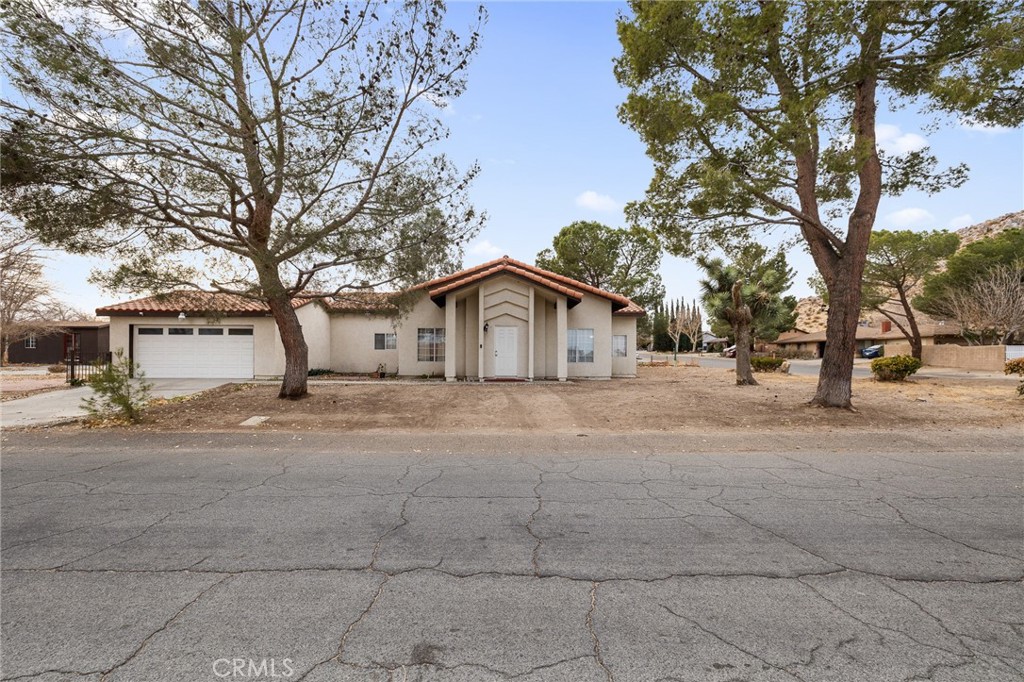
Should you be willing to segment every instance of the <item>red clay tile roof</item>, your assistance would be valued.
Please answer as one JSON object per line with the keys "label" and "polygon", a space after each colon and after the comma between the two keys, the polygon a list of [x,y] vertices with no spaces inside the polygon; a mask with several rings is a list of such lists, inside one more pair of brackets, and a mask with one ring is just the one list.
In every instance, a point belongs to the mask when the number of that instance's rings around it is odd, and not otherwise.
{"label": "red clay tile roof", "polygon": [[564,295],[578,302],[587,292],[612,301],[614,310],[625,315],[632,314],[645,314],[643,309],[624,296],[610,292],[535,266],[504,256],[504,257],[417,285],[413,290],[426,289],[432,299],[447,292],[498,274],[505,273],[516,275],[546,287]]}
{"label": "red clay tile roof", "polygon": [[628,316],[642,316],[646,315],[646,311],[640,306],[631,301],[629,305],[621,309],[614,311],[613,315]]}
{"label": "red clay tile roof", "polygon": [[[196,291],[176,291],[165,294],[127,301],[96,309],[96,315],[156,314],[201,313],[215,313],[229,315],[269,315],[270,311],[267,303],[232,294],[200,292]],[[292,301],[293,308],[299,308],[311,302],[314,298],[297,298]]]}
{"label": "red clay tile roof", "polygon": [[341,313],[350,312],[373,312],[392,313],[398,309],[393,299],[398,296],[398,292],[351,291],[342,293],[336,296],[323,299],[324,304],[328,311]]}
{"label": "red clay tile roof", "polygon": [[[414,286],[411,291],[426,290],[431,298],[436,298],[448,292],[498,274],[508,274],[522,278],[566,296],[574,304],[580,302],[587,293],[612,301],[614,314],[625,316],[647,314],[644,310],[628,298],[504,256],[498,259]],[[177,314],[181,312],[196,314],[209,312],[227,315],[269,315],[269,309],[264,302],[230,294],[189,291],[177,291],[166,294],[127,301],[96,309],[97,315],[164,314]],[[307,297],[293,299],[292,305],[297,308],[319,299],[329,312],[394,312],[396,307],[392,300],[399,292],[348,291],[329,298],[310,293]]]}

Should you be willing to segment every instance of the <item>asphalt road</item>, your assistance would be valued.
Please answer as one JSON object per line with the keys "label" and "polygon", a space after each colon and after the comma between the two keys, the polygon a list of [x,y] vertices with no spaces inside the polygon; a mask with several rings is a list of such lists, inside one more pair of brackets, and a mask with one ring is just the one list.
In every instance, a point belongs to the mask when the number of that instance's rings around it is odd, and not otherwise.
{"label": "asphalt road", "polygon": [[[976,378],[1015,381],[1015,377],[996,372],[933,367],[927,366],[918,371],[914,376],[923,377],[966,378],[971,379]],[[735,359],[722,357],[716,354],[706,354],[699,357],[689,354],[681,354],[677,357],[680,363],[684,363],[697,360],[702,367],[735,369]],[[821,359],[814,360],[791,360],[790,374],[804,376],[819,376]],[[852,376],[856,378],[866,378],[871,376],[870,360],[858,358],[854,362]],[[659,361],[672,360],[672,353],[655,353],[640,351],[637,359],[642,362],[653,360]]]}
{"label": "asphalt road", "polygon": [[[2,467],[2,678],[45,681],[392,680],[652,681],[657,680],[1024,680],[1024,551],[1021,453],[1016,439],[991,432],[955,442],[955,435],[795,438],[769,454],[770,443],[747,437],[750,453],[706,441],[702,452],[681,452],[703,439],[592,438],[530,439],[298,436],[283,434],[140,434],[114,432],[12,433],[4,437]],[[861,448],[841,453],[821,451],[841,445]]]}

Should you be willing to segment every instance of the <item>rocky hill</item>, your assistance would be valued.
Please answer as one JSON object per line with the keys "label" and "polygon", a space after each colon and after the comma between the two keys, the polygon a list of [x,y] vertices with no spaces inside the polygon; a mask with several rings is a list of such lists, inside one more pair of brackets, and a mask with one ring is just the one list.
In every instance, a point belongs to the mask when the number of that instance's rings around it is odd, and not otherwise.
{"label": "rocky hill", "polygon": [[1010,229],[1024,229],[1024,210],[1019,212],[1011,213],[957,230],[960,240],[960,248],[980,239],[993,236]]}
{"label": "rocky hill", "polygon": [[[1024,229],[1024,211],[1004,215],[956,231],[961,240],[960,248],[984,238],[991,237],[1010,229]],[[809,333],[825,330],[827,318],[821,297],[811,296],[800,300],[797,305],[797,316],[796,328]],[[865,311],[861,320],[872,326],[880,326],[884,317],[877,313]],[[920,312],[919,323],[925,323],[933,320]]]}

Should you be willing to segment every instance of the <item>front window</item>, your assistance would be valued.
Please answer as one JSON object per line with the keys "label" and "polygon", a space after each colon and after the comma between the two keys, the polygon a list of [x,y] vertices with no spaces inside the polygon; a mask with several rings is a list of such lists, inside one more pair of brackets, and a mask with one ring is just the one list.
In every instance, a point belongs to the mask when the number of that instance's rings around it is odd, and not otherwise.
{"label": "front window", "polygon": [[28,338],[25,341],[25,349],[37,349],[37,339],[35,334],[30,334]]}
{"label": "front window", "polygon": [[417,356],[417,360],[421,362],[431,362],[444,361],[445,357],[445,328],[419,328],[417,336],[418,341]]}
{"label": "front window", "polygon": [[568,329],[568,344],[567,342],[568,354],[568,362],[573,363],[592,363],[594,360],[594,331],[591,327],[590,329]]}
{"label": "front window", "polygon": [[627,357],[627,335],[612,335],[612,357]]}
{"label": "front window", "polygon": [[394,333],[374,333],[374,350],[392,350],[397,349],[397,335]]}

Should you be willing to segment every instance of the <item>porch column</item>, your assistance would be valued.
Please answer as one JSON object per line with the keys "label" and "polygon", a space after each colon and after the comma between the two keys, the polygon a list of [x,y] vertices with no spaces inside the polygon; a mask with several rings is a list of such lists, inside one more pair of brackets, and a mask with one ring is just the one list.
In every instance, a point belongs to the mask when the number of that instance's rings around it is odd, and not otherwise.
{"label": "porch column", "polygon": [[534,378],[535,368],[535,332],[534,328],[535,308],[535,289],[531,286],[529,290],[528,315],[528,360],[527,377],[531,382]]}
{"label": "porch column", "polygon": [[559,296],[556,305],[557,361],[557,377],[559,381],[567,381],[567,300],[565,296]]}
{"label": "porch column", "polygon": [[478,297],[479,309],[477,322],[478,326],[478,378],[480,382],[484,381],[485,374],[484,369],[484,354],[485,334],[484,329],[485,321],[484,317],[485,311],[483,286],[478,288]]}
{"label": "porch column", "polygon": [[456,322],[456,300],[454,291],[446,294],[445,307],[445,376],[447,382],[456,382],[457,327]]}

